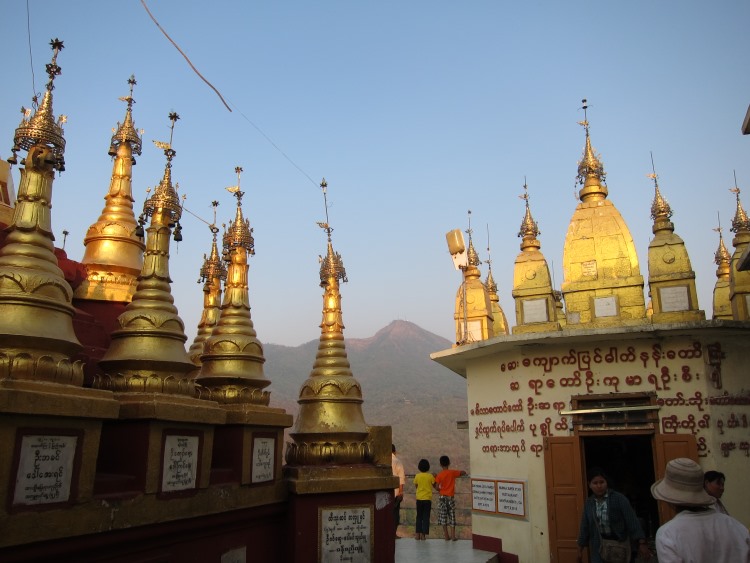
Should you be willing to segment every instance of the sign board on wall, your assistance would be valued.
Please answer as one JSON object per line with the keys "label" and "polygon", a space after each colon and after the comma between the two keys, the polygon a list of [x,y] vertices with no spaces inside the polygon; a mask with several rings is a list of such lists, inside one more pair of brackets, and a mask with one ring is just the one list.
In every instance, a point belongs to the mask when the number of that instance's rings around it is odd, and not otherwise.
{"label": "sign board on wall", "polygon": [[472,509],[475,511],[514,517],[519,518],[527,518],[525,494],[526,482],[517,480],[499,479],[472,479]]}
{"label": "sign board on wall", "polygon": [[319,507],[319,553],[318,562],[323,563],[371,563],[373,559],[373,505],[359,506]]}

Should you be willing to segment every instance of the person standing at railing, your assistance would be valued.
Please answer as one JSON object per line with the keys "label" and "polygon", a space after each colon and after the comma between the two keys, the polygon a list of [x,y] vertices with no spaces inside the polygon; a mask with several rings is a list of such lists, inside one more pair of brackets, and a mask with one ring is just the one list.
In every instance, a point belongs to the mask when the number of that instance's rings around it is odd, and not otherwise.
{"label": "person standing at railing", "polygon": [[450,469],[450,459],[446,454],[440,457],[440,465],[442,470],[437,474],[435,488],[439,491],[438,508],[438,525],[442,525],[445,540],[457,541],[456,530],[455,491],[455,482],[456,478],[467,475],[466,471],[460,470]]}

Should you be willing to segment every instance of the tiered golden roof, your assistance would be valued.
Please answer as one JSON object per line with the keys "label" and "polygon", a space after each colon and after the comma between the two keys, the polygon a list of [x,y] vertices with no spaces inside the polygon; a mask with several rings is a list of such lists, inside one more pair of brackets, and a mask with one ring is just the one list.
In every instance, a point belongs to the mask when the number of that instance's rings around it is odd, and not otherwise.
{"label": "tiered golden roof", "polygon": [[456,330],[456,344],[460,345],[476,341],[485,340],[494,336],[494,319],[492,313],[492,302],[487,288],[481,280],[481,273],[479,268],[481,261],[473,244],[471,224],[471,211],[469,211],[469,226],[466,232],[469,237],[467,253],[468,262],[466,266],[461,268],[463,276],[463,281],[456,294],[454,319]]}
{"label": "tiered golden roof", "polygon": [[[218,252],[217,237],[219,230],[216,226],[216,216],[210,227],[213,237],[211,249],[209,256],[204,255],[204,261],[200,271],[200,277],[197,283],[203,283],[204,302],[202,314],[197,327],[197,334],[188,351],[188,355],[194,364],[200,365],[200,358],[204,351],[204,342],[209,337],[221,314],[222,294],[222,283],[227,277],[227,269],[225,264]],[[213,201],[214,214],[219,201]]]}
{"label": "tiered golden roof", "polygon": [[149,199],[144,202],[144,209],[139,221],[139,233],[149,216],[150,223],[146,230],[146,247],[143,266],[134,297],[117,320],[121,328],[111,333],[111,345],[100,362],[101,373],[95,378],[94,386],[119,392],[143,392],[194,396],[194,384],[191,375],[197,368],[189,359],[184,347],[187,337],[171,293],[169,269],[169,250],[173,227],[175,240],[181,240],[180,220],[182,208],[171,178],[172,161],[176,153],[172,147],[172,136],[178,115],[173,112],[169,115],[171,130],[169,143],[155,142],[164,151],[166,162],[163,178]]}
{"label": "tiered golden roof", "polygon": [[263,389],[271,383],[263,374],[264,355],[262,345],[258,339],[250,314],[248,279],[248,257],[254,254],[254,241],[249,221],[242,216],[242,198],[244,194],[240,189],[241,167],[236,167],[237,185],[229,188],[237,198],[236,214],[223,236],[224,257],[229,263],[225,286],[224,298],[218,322],[204,342],[203,354],[200,358],[202,368],[196,379],[196,385],[201,398],[213,400],[225,404],[250,404],[258,406],[268,406],[271,394]]}
{"label": "tiered golden roof", "polygon": [[74,293],[77,298],[128,303],[132,298],[143,263],[143,252],[145,248],[142,238],[136,234],[137,224],[133,210],[132,181],[132,166],[136,163],[134,155],[141,155],[142,140],[133,122],[132,109],[134,103],[133,88],[137,83],[132,75],[128,81],[130,92],[128,96],[119,99],[128,103],[123,123],[119,123],[112,137],[109,153],[114,159],[109,191],[105,197],[105,206],[97,221],[90,226],[84,239],[85,250],[82,262],[87,268],[87,277]]}
{"label": "tiered golden roof", "polygon": [[648,252],[649,290],[651,297],[651,320],[655,323],[678,322],[704,320],[706,315],[699,309],[694,273],[687,250],[683,241],[674,231],[674,225],[670,219],[672,215],[672,209],[660,192],[656,171],[648,176],[653,179],[655,193],[651,208],[651,217],[654,221],[652,229],[654,236],[649,245]]}
{"label": "tiered golden roof", "polygon": [[732,309],[733,319],[745,321],[750,320],[750,275],[750,271],[738,271],[737,266],[750,241],[750,220],[740,201],[740,190],[737,186],[735,178],[735,186],[730,190],[736,195],[736,211],[732,223],[731,230],[735,235],[732,242],[734,249],[731,260],[730,275],[730,298]]}
{"label": "tiered golden roof", "polygon": [[[617,209],[607,198],[608,192],[603,164],[594,151],[590,138],[589,123],[586,118],[580,124],[584,127],[586,137],[583,156],[578,166],[577,182],[583,185],[579,193],[580,201],[573,215],[566,236],[563,255],[563,268],[564,280],[562,286],[567,316],[567,328],[593,328],[644,323],[646,314],[643,293],[643,282],[634,243],[628,227]],[[588,107],[585,99],[582,106],[585,113]]]}
{"label": "tiered golden roof", "polygon": [[63,47],[63,41],[55,39],[51,41],[53,60],[46,67],[49,78],[41,104],[33,112],[25,110],[22,122],[16,130],[10,163],[17,164],[17,151],[26,150],[28,155],[22,160],[21,178],[12,222],[8,228],[4,245],[0,250],[0,368],[0,379],[21,379],[81,386],[83,382],[83,363],[71,359],[82,349],[73,330],[72,288],[65,280],[55,257],[51,220],[52,189],[55,171],[63,171],[65,142],[62,125],[66,121],[63,115],[55,122],[52,108],[54,80],[61,72],[56,60]]}
{"label": "tiered golden roof", "polygon": [[[286,460],[289,465],[326,465],[370,463],[374,460],[371,444],[367,441],[368,431],[362,411],[363,400],[361,386],[352,373],[345,346],[341,301],[339,286],[341,281],[346,282],[347,278],[341,255],[333,250],[327,207],[326,202],[326,222],[317,224],[327,232],[327,255],[321,258],[320,275],[320,285],[324,288],[321,333],[316,358],[310,376],[302,385],[299,395],[299,413],[290,434],[294,442],[287,443]],[[325,199],[327,186],[324,178],[321,185]]]}
{"label": "tiered golden roof", "polygon": [[540,249],[541,245],[537,237],[541,234],[537,223],[532,216],[529,203],[528,186],[524,183],[524,193],[521,197],[525,202],[525,212],[518,235],[522,240],[520,246],[521,251],[515,260],[514,273],[514,282],[512,294],[515,302],[516,324],[513,328],[513,333],[541,332],[555,330],[559,330],[560,326],[556,319],[557,315],[557,305],[547,262]]}
{"label": "tiered golden roof", "polygon": [[716,273],[716,280],[713,293],[713,319],[733,320],[730,296],[730,277],[731,257],[725,245],[723,238],[721,225],[719,224],[715,230],[719,233],[719,245],[714,256],[714,260],[717,266]]}

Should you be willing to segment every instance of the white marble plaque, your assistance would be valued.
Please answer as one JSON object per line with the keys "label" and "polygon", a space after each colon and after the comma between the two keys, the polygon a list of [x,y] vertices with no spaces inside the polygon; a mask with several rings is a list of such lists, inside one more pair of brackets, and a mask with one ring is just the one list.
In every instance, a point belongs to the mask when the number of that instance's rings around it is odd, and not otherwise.
{"label": "white marble plaque", "polygon": [[69,501],[78,438],[74,436],[34,435],[24,435],[21,440],[18,469],[13,500],[13,505],[36,505],[65,502]]}
{"label": "white marble plaque", "polygon": [[372,520],[372,506],[352,506],[350,507],[323,507],[319,509],[319,529],[320,533],[319,548],[319,563],[371,563],[373,555]]}
{"label": "white marble plaque", "polygon": [[274,465],[275,439],[268,437],[256,437],[253,442],[251,483],[257,483],[271,481],[274,479]]}
{"label": "white marble plaque", "polygon": [[581,263],[581,272],[583,276],[591,277],[596,278],[598,274],[597,269],[597,265],[595,260],[585,262]]}
{"label": "white marble plaque", "polygon": [[547,300],[543,298],[541,299],[535,299],[523,300],[522,303],[524,323],[545,322],[549,320],[547,308]]}
{"label": "white marble plaque", "polygon": [[472,479],[471,483],[472,489],[472,509],[476,511],[491,512],[496,513],[496,482],[491,480]]}
{"label": "white marble plaque", "polygon": [[616,298],[612,295],[607,297],[596,298],[594,299],[595,317],[608,317],[617,316]]}
{"label": "white marble plaque", "polygon": [[526,517],[524,483],[519,481],[511,481],[501,480],[497,482],[497,513],[520,517]]}
{"label": "white marble plaque", "polygon": [[659,292],[662,312],[668,312],[685,311],[689,310],[688,288],[685,286],[678,286],[674,287],[666,287],[660,288]]}
{"label": "white marble plaque", "polygon": [[166,435],[165,439],[162,484],[162,492],[172,492],[196,488],[197,477],[199,442],[199,436]]}
{"label": "white marble plaque", "polygon": [[467,342],[477,342],[483,340],[482,329],[482,324],[480,320],[467,321]]}

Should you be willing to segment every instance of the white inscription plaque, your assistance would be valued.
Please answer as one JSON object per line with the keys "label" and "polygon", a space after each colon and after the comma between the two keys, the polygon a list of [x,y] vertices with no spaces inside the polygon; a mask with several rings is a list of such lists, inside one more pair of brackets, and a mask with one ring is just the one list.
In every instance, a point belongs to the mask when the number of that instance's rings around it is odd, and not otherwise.
{"label": "white inscription plaque", "polygon": [[607,296],[609,297],[594,298],[595,316],[598,317],[607,317],[616,316],[617,314],[616,300],[614,296]]}
{"label": "white inscription plaque", "polygon": [[688,288],[685,286],[677,286],[675,287],[665,287],[660,289],[659,292],[661,303],[661,308],[663,312],[687,311],[689,309]]}
{"label": "white inscription plaque", "polygon": [[198,462],[199,436],[166,435],[165,439],[162,484],[162,492],[171,492],[196,488]]}
{"label": "white inscription plaque", "polygon": [[251,483],[256,483],[272,481],[274,477],[274,463],[275,439],[268,437],[256,437],[253,442]]}
{"label": "white inscription plaque", "polygon": [[498,496],[497,501],[498,505],[497,507],[498,513],[519,517],[526,517],[524,483],[519,481],[504,481],[502,480],[497,482],[497,492]]}
{"label": "white inscription plaque", "polygon": [[549,321],[547,309],[547,300],[543,298],[539,299],[535,299],[523,300],[522,303],[524,323],[545,322]]}
{"label": "white inscription plaque", "polygon": [[496,513],[496,482],[492,480],[488,480],[472,479],[471,483],[472,487],[472,509],[478,511],[489,512]]}
{"label": "white inscription plaque", "polygon": [[74,461],[78,438],[73,436],[26,435],[22,437],[13,503],[15,505],[34,505],[64,502],[69,501]]}
{"label": "white inscription plaque", "polygon": [[591,260],[593,261],[589,261],[581,263],[581,271],[583,276],[592,277],[596,278],[598,274],[597,269],[597,264],[595,260]]}
{"label": "white inscription plaque", "polygon": [[350,507],[323,507],[319,509],[319,529],[320,533],[319,546],[319,563],[370,563],[373,557],[372,528],[372,506],[352,506]]}

